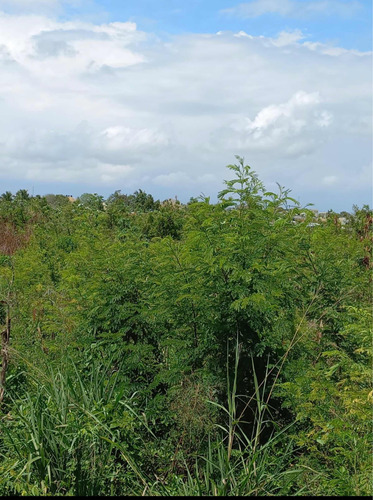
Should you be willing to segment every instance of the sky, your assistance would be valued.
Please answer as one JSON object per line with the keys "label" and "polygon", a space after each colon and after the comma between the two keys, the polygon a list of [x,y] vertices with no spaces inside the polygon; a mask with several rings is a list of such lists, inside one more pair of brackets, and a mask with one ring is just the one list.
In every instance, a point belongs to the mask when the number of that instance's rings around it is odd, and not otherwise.
{"label": "sky", "polygon": [[129,193],[141,188],[161,199],[177,196],[182,201],[203,194],[214,199],[231,173],[225,167],[239,155],[256,171],[268,190],[273,191],[278,183],[286,187],[301,204],[313,203],[319,210],[351,211],[353,205],[372,204],[372,4],[370,0],[252,0],[240,2],[227,0],[0,0],[0,192],[28,189],[31,194],[61,193],[76,196],[85,192],[98,193],[106,197],[116,190]]}

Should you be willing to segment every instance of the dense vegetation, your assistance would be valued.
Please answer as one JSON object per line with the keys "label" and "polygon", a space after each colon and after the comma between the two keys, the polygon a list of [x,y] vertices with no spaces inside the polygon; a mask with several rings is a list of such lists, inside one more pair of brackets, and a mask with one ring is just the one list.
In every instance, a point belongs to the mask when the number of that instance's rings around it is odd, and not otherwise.
{"label": "dense vegetation", "polygon": [[[117,191],[106,200],[97,194],[85,194],[73,202],[60,195],[30,197],[25,190],[0,196],[0,321],[2,325],[0,459],[0,495],[189,495],[371,495],[372,386],[371,297],[372,273],[372,213],[368,206],[356,207],[343,227],[333,213],[319,226],[308,225],[314,215],[289,196],[289,191],[279,186],[278,193],[268,193],[254,172],[239,157],[237,164],[228,166],[234,180],[228,180],[215,205],[207,198],[192,199],[187,205],[171,202],[162,203],[140,190],[129,196]],[[307,214],[305,222],[294,223],[293,216],[303,211]]]}

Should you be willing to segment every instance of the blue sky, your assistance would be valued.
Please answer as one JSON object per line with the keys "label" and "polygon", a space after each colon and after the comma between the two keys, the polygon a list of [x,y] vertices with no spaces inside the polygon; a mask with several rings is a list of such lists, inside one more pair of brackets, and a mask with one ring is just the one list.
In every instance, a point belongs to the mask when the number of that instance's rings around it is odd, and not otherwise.
{"label": "blue sky", "polygon": [[183,201],[202,192],[213,196],[221,189],[226,173],[225,165],[234,161],[234,154],[240,154],[256,170],[268,189],[274,189],[277,181],[293,190],[293,195],[303,203],[313,202],[319,209],[350,210],[353,204],[372,203],[372,2],[367,0],[253,0],[241,3],[230,0],[145,0],[0,0],[0,192],[22,188],[41,194],[54,192],[77,195],[87,191],[108,195],[118,188],[129,193],[140,187],[162,198],[177,195]]}
{"label": "blue sky", "polygon": [[[255,35],[273,36],[283,30],[291,31],[299,28],[310,40],[323,42],[360,50],[370,50],[372,46],[372,2],[368,0],[296,0],[288,2],[288,8],[284,12],[269,5],[267,12],[245,15],[245,2],[238,2],[234,0],[140,0],[133,1],[112,0],[97,0],[93,2],[84,2],[79,5],[67,7],[65,16],[88,16],[94,19],[104,18],[108,21],[126,21],[131,20],[137,23],[139,29],[150,30],[162,36],[187,32],[198,33],[213,33],[221,30],[238,31],[243,30]],[[246,2],[246,6],[252,3],[261,3],[265,11],[266,0],[257,2]],[[303,13],[301,8],[313,3],[315,9],[305,9]],[[267,3],[280,5],[282,0],[275,0]]]}

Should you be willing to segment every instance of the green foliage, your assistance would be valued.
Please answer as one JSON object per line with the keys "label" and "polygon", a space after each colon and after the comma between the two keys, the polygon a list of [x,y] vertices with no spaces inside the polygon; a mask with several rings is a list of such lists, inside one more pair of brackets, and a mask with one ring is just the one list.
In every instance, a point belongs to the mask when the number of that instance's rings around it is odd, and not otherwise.
{"label": "green foliage", "polygon": [[86,193],[73,203],[60,194],[32,198],[25,190],[0,196],[0,320],[2,328],[11,317],[11,329],[0,435],[0,493],[40,495],[179,495],[321,495],[371,495],[370,462],[372,384],[371,313],[372,212],[369,207],[355,208],[343,227],[334,213],[318,226],[312,226],[313,212],[301,207],[280,184],[277,192],[267,192],[255,172],[238,156],[237,164],[228,166],[235,178],[226,181],[215,205],[207,198],[191,199],[189,204],[156,201],[141,189],[128,196],[116,190],[106,201],[98,195]]}
{"label": "green foliage", "polygon": [[[372,414],[372,333],[371,312],[367,309],[349,306],[343,315],[343,323],[339,332],[331,336],[319,325],[311,325],[305,332],[305,338],[301,341],[305,348],[302,360],[294,360],[287,368],[289,381],[282,384],[281,391],[287,405],[296,413],[298,424],[297,443],[310,451],[301,461],[323,472],[322,480],[319,484],[318,494],[370,495],[372,491],[371,482],[371,460],[370,445],[372,438],[371,418]],[[309,345],[316,342],[316,348]],[[302,364],[302,371],[298,370]]]}
{"label": "green foliage", "polygon": [[237,205],[241,208],[246,207],[250,208],[257,203],[261,203],[262,199],[261,195],[264,191],[264,187],[262,183],[258,178],[257,174],[251,170],[250,166],[244,164],[244,159],[236,155],[239,164],[228,165],[227,168],[233,171],[236,175],[236,179],[225,181],[227,187],[218,194],[219,198],[224,200],[227,195],[231,195],[227,200],[230,206],[231,204]]}
{"label": "green foliage", "polygon": [[77,199],[77,203],[84,208],[96,211],[96,210],[100,211],[104,210],[103,197],[97,194],[84,193]]}
{"label": "green foliage", "polygon": [[[127,403],[131,398],[127,395],[126,387],[118,383],[118,372],[113,373],[110,361],[105,363],[94,361],[88,373],[78,371],[77,365],[72,364],[66,376],[66,365],[62,371],[47,370],[44,374],[29,375],[30,385],[27,392],[21,399],[10,399],[14,410],[3,419],[2,426],[4,436],[0,453],[7,452],[7,462],[3,462],[0,485],[7,494],[43,495],[47,494],[72,495],[120,494],[120,489],[129,478],[133,477],[134,483],[141,476],[135,463],[129,458],[129,454],[136,455],[138,448],[141,444],[141,436],[137,431],[136,414]],[[126,469],[127,479],[122,478],[122,484],[116,477],[119,467]]]}

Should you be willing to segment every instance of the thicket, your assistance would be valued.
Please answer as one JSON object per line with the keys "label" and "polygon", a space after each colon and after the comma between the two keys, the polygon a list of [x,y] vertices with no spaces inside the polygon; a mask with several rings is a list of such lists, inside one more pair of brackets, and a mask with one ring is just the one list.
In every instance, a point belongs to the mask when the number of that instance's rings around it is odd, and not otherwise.
{"label": "thicket", "polygon": [[[372,211],[366,206],[354,209],[345,227],[332,215],[319,226],[309,225],[314,213],[302,207],[280,185],[277,193],[268,193],[254,172],[237,156],[237,164],[227,166],[233,177],[219,194],[217,204],[204,197],[191,199],[190,204],[162,203],[140,190],[129,196],[117,191],[106,200],[96,194],[85,194],[73,203],[63,196],[30,197],[26,190],[2,194],[0,201],[0,316],[2,344],[0,382],[0,495],[371,495],[372,389]],[[293,216],[304,211],[307,215],[304,222],[294,223]]]}

